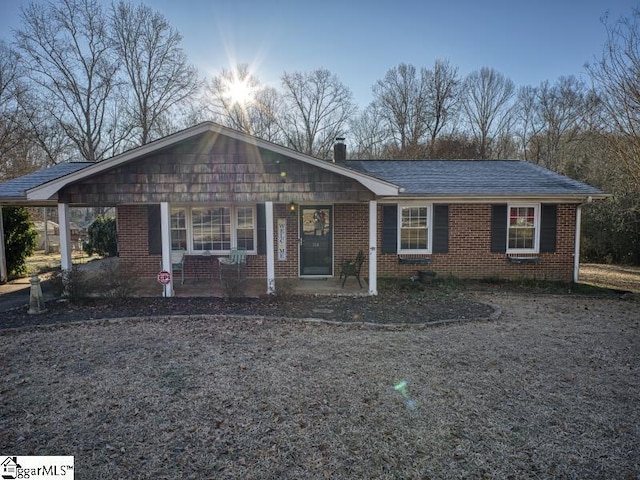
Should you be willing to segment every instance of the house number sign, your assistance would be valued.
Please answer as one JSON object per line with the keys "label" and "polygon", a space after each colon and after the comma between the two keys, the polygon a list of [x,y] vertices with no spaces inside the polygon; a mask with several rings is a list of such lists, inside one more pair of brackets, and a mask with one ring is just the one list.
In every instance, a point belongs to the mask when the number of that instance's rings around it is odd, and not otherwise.
{"label": "house number sign", "polygon": [[279,218],[277,222],[277,257],[278,261],[285,261],[287,258],[287,246],[286,242],[287,236],[287,220],[284,218]]}

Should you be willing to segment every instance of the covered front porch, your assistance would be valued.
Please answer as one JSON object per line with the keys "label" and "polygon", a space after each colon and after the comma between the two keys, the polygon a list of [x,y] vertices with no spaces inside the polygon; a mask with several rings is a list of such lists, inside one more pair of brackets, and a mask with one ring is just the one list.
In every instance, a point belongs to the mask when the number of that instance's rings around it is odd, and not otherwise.
{"label": "covered front porch", "polygon": [[[160,291],[165,296],[197,295],[197,291],[220,295],[226,288],[215,280],[219,259],[241,251],[245,253],[246,286],[256,284],[256,294],[280,294],[295,286],[313,293],[329,289],[338,294],[344,290],[338,280],[341,262],[363,256],[362,276],[369,279],[362,287],[363,294],[377,295],[378,199],[399,195],[397,186],[335,163],[313,158],[214,124],[205,123],[94,164],[86,164],[71,170],[53,167],[42,174],[34,174],[14,183],[7,201],[28,205],[57,205],[60,228],[61,268],[66,271],[72,268],[69,225],[70,209],[77,206],[115,206],[120,267],[131,277],[144,281],[152,293]],[[190,275],[200,275],[196,282],[183,284],[171,273],[175,264],[173,257],[177,250],[190,258]],[[168,281],[167,287],[157,286],[156,277],[159,273]]]}
{"label": "covered front porch", "polygon": [[[349,276],[342,288],[342,279],[329,277],[312,279],[300,278],[280,278],[276,280],[276,295],[293,295],[364,296],[369,295],[369,286],[365,278],[361,278],[362,288],[358,283],[357,279]],[[173,296],[178,297],[206,297],[225,298],[230,296],[228,289],[220,279],[216,278],[186,278],[183,285],[180,280],[174,281]],[[268,283],[266,278],[245,278],[238,282],[231,296],[241,297],[256,298],[266,295],[265,285]],[[152,297],[156,296],[161,297],[165,294],[164,287],[153,278],[142,278],[136,280],[133,286],[132,296]]]}

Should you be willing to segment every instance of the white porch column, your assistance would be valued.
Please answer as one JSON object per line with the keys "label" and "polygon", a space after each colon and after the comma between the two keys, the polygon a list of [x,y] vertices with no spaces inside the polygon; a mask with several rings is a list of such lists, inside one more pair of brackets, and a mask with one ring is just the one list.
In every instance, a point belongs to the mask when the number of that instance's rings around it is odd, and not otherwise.
{"label": "white porch column", "polygon": [[61,259],[61,269],[63,274],[72,270],[72,257],[71,253],[72,251],[70,237],[70,220],[69,205],[65,203],[58,203],[59,236]]}
{"label": "white porch column", "polygon": [[275,281],[275,264],[274,241],[274,225],[273,202],[269,201],[265,203],[266,242],[267,268],[267,294],[275,294],[276,290]]}
{"label": "white porch column", "polygon": [[170,214],[170,207],[168,202],[161,202],[160,206],[161,226],[162,261],[162,270],[171,273],[171,278],[169,283],[164,288],[164,297],[171,297],[174,295],[173,284],[173,278],[171,260],[171,247]]}
{"label": "white porch column", "polygon": [[0,284],[8,281],[8,275],[6,259],[6,251],[5,246],[3,224],[2,208],[0,205]]}
{"label": "white porch column", "polygon": [[377,295],[377,201],[374,200],[369,202],[369,295]]}
{"label": "white porch column", "polygon": [[581,223],[582,205],[578,205],[576,211],[576,224],[575,229],[574,252],[574,258],[573,281],[574,283],[578,283],[579,278],[580,258],[580,251],[581,229]]}

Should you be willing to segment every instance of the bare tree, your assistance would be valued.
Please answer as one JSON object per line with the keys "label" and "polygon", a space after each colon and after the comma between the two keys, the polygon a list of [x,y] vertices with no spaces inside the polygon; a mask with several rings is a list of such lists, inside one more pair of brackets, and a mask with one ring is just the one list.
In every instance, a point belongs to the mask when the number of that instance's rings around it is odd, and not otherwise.
{"label": "bare tree", "polygon": [[423,68],[419,71],[412,65],[402,63],[388,71],[383,80],[378,80],[372,88],[374,99],[386,121],[389,129],[393,134],[398,156],[406,158],[420,156],[421,149],[420,144],[423,140],[428,130],[427,126],[428,122],[428,71]]}
{"label": "bare tree", "polygon": [[23,94],[23,88],[21,84],[19,71],[20,65],[18,54],[5,43],[4,41],[0,40],[0,158],[5,159],[10,151],[14,149],[20,142],[20,138],[24,131],[20,105],[20,98]]}
{"label": "bare tree", "polygon": [[640,84],[638,80],[640,76],[640,10],[635,9],[631,17],[623,18],[612,24],[604,20],[607,33],[607,41],[601,57],[587,68],[598,92],[603,116],[600,125],[610,146],[615,153],[620,165],[630,180],[631,190],[636,192],[640,191]]}
{"label": "bare tree", "polygon": [[561,77],[553,86],[548,81],[542,82],[539,87],[527,87],[519,89],[517,106],[514,110],[519,127],[518,135],[527,159],[535,163],[556,171],[563,171],[569,153],[568,146],[577,139],[584,130],[588,101],[585,86],[574,77]]}
{"label": "bare tree", "polygon": [[464,95],[462,99],[463,109],[472,132],[479,146],[479,157],[483,159],[488,158],[491,153],[491,140],[501,136],[508,125],[511,112],[511,100],[514,95],[515,88],[513,82],[500,73],[488,67],[483,67],[479,71],[475,71],[468,75],[464,83]]}
{"label": "bare tree", "polygon": [[143,4],[135,6],[125,0],[112,6],[111,17],[112,37],[116,51],[126,73],[128,89],[131,93],[127,103],[127,113],[130,118],[131,125],[138,134],[139,144],[146,144],[163,133],[160,128],[162,116],[169,113],[173,107],[191,98],[200,89],[196,69],[188,64],[186,55],[181,47],[182,36],[167,21],[160,13]]}
{"label": "bare tree", "polygon": [[517,125],[515,135],[518,140],[519,149],[526,160],[535,163],[539,163],[535,157],[532,158],[532,152],[537,152],[538,150],[534,145],[536,139],[539,138],[539,134],[542,129],[539,115],[538,102],[538,88],[531,86],[525,86],[518,89],[516,104],[513,115]]}
{"label": "bare tree", "polygon": [[[54,164],[62,157],[61,153],[71,144],[59,127],[50,128],[53,123],[33,97],[33,93],[27,86],[25,79],[26,68],[17,52],[9,47],[5,42],[0,41],[0,160],[0,178],[11,178],[27,174],[45,166]],[[48,126],[45,130],[43,123],[48,120]],[[65,148],[58,148],[63,144]]]}
{"label": "bare tree", "polygon": [[550,86],[548,82],[543,82],[538,91],[538,102],[542,127],[541,136],[539,144],[540,150],[538,157],[542,166],[558,171],[562,170],[562,148],[576,139],[581,129],[581,125],[584,112],[584,85],[574,77],[561,77],[555,85]]}
{"label": "bare tree", "polygon": [[352,94],[348,87],[341,83],[337,76],[326,69],[322,68],[309,73],[284,73],[282,77],[283,97],[282,109],[278,115],[278,121],[288,146],[298,151],[320,158],[330,158],[335,138],[343,134],[356,109]]}
{"label": "bare tree", "polygon": [[224,69],[208,83],[205,89],[205,107],[212,111],[215,119],[224,125],[257,136],[266,140],[277,142],[282,140],[282,135],[276,117],[281,100],[275,89],[262,85],[258,78],[251,74],[247,64],[239,64],[232,70]]}
{"label": "bare tree", "polygon": [[61,0],[42,5],[33,3],[22,9],[23,28],[16,32],[16,44],[29,66],[29,77],[39,95],[39,104],[75,144],[81,156],[88,161],[100,161],[109,146],[105,144],[103,133],[106,113],[111,94],[116,86],[117,63],[107,40],[107,24],[105,12],[97,0]]}
{"label": "bare tree", "polygon": [[350,122],[350,126],[349,130],[352,141],[352,149],[349,157],[359,159],[377,159],[382,157],[385,150],[385,146],[389,144],[392,139],[386,123],[379,109],[378,103],[373,102],[364,110]]}
{"label": "bare tree", "polygon": [[428,105],[426,129],[430,137],[429,142],[428,153],[429,157],[433,158],[435,143],[439,135],[448,124],[456,113],[459,100],[459,87],[460,81],[458,75],[458,68],[452,67],[448,61],[440,60],[436,60],[434,64],[433,70],[427,71],[427,79]]}

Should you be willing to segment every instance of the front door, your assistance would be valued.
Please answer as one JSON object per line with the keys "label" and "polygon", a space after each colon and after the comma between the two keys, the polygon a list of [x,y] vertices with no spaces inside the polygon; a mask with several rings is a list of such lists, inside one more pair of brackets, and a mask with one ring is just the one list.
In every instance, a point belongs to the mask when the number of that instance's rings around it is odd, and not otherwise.
{"label": "front door", "polygon": [[333,271],[332,258],[332,206],[301,206],[300,211],[300,229],[301,235],[300,258],[300,276],[331,276]]}

